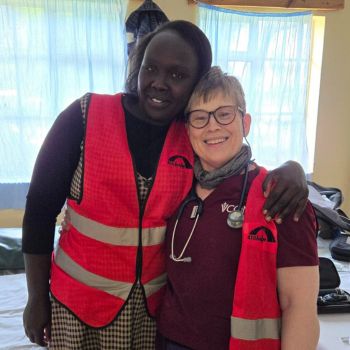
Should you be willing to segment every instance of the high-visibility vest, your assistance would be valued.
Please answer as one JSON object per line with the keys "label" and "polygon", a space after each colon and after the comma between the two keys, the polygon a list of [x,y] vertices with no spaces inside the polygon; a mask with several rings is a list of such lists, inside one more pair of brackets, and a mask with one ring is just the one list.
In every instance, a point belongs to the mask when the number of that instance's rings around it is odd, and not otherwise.
{"label": "high-visibility vest", "polygon": [[265,169],[261,168],[258,176],[254,179],[248,194],[242,231],[242,245],[236,280],[231,320],[231,327],[230,350],[280,350],[281,313],[277,293],[277,269],[276,265],[277,249],[277,228],[273,221],[267,223],[262,213],[265,200],[262,193],[262,184],[267,173]]}
{"label": "high-visibility vest", "polygon": [[136,173],[128,145],[124,113],[121,102],[122,95],[100,95],[92,94],[89,106],[84,143],[83,176],[83,195],[80,204],[73,200],[67,200],[71,226],[62,232],[57,248],[53,254],[51,276],[51,294],[82,321],[91,327],[104,327],[115,319],[130,295],[134,286],[140,284],[143,288],[147,307],[151,317],[155,314],[166,283],[164,240],[166,221],[186,196],[191,187],[193,175],[193,153],[183,122],[173,122],[168,131],[153,180],[153,184],[144,207],[140,207],[136,182]]}

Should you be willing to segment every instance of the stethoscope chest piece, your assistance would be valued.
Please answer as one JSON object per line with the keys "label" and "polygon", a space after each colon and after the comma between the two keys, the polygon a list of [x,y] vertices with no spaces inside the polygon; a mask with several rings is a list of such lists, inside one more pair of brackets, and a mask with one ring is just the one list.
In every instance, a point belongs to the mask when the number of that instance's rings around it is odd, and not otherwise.
{"label": "stethoscope chest piece", "polygon": [[249,162],[248,162],[245,168],[245,172],[242,191],[241,194],[240,201],[238,206],[237,209],[228,214],[227,219],[227,223],[229,227],[237,229],[242,227],[243,226],[244,214],[243,203],[246,192],[247,187],[248,173]]}
{"label": "stethoscope chest piece", "polygon": [[244,216],[241,210],[235,210],[229,214],[227,218],[227,223],[229,227],[234,228],[242,228]]}

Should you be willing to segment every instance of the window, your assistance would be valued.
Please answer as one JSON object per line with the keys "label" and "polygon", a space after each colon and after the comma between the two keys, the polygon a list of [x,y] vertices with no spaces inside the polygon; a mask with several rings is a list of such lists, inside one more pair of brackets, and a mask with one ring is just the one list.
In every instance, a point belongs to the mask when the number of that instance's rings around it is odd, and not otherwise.
{"label": "window", "polygon": [[[314,150],[309,146],[314,145],[315,137],[309,130],[315,130],[316,117],[307,118],[308,111],[315,113],[315,100],[317,106],[319,77],[311,70],[312,56],[311,44],[313,18],[310,12],[284,14],[250,13],[234,11],[201,4],[199,8],[199,25],[207,35],[212,45],[213,51],[213,64],[218,65],[225,71],[238,77],[242,84],[246,94],[247,110],[252,116],[252,128],[248,138],[252,146],[254,158],[261,164],[269,168],[275,167],[292,158],[302,164],[306,172],[312,171]],[[313,72],[314,86],[317,92],[311,94],[309,89],[311,78],[310,72]],[[312,103],[308,105],[308,98],[312,96]]]}
{"label": "window", "polygon": [[[124,31],[124,20],[126,8],[126,2],[122,0],[89,0],[85,1],[55,0],[50,1],[42,0],[0,0],[0,30],[2,37],[0,43],[0,123],[0,193],[2,184],[29,183],[36,156],[46,134],[59,112],[80,96],[89,91],[103,93],[114,93],[122,89],[125,78],[126,56],[126,45]],[[11,208],[11,204],[7,203],[4,207]]]}

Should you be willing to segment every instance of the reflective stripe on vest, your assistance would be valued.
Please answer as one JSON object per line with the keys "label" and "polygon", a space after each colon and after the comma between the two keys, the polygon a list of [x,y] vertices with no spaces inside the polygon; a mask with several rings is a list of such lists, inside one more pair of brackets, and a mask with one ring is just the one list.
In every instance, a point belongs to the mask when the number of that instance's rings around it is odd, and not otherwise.
{"label": "reflective stripe on vest", "polygon": [[[137,246],[139,241],[139,228],[118,228],[105,225],[80,215],[72,208],[68,206],[67,211],[70,221],[77,231],[86,236],[104,243],[122,246]],[[164,225],[163,227],[147,228],[142,228],[142,246],[150,246],[159,244],[164,241],[166,228]]]}
{"label": "reflective stripe on vest", "polygon": [[235,338],[246,340],[256,340],[268,338],[271,339],[280,339],[280,335],[281,319],[263,319],[251,320],[234,317],[231,316],[231,336]]}
{"label": "reflective stripe on vest", "polygon": [[[73,278],[89,286],[126,300],[134,283],[123,282],[108,279],[90,272],[83,268],[75,262],[58,246],[55,252],[55,262],[59,267]],[[147,297],[158,291],[166,282],[166,274],[164,274],[143,285]]]}
{"label": "reflective stripe on vest", "polygon": [[268,350],[280,350],[280,331],[281,327],[280,310],[277,293],[277,267],[276,263],[277,249],[277,230],[274,222],[267,222],[262,213],[265,200],[262,191],[262,184],[268,172],[261,167],[259,173],[252,183],[248,193],[244,221],[242,229],[242,245],[236,279],[231,320],[231,329],[230,350],[247,350],[251,349]]}

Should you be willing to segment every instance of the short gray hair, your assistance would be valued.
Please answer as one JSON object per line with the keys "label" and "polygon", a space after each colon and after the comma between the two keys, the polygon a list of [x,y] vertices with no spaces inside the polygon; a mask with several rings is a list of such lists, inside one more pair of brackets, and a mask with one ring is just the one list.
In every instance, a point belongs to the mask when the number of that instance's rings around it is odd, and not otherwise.
{"label": "short gray hair", "polygon": [[235,98],[239,107],[246,113],[246,106],[245,95],[241,84],[237,78],[231,75],[228,75],[222,72],[221,68],[217,66],[213,66],[200,80],[197,85],[196,85],[188,103],[185,112],[188,113],[191,107],[195,101],[202,100],[203,102],[207,102],[213,98],[219,93],[222,92],[226,96],[231,96]]}

